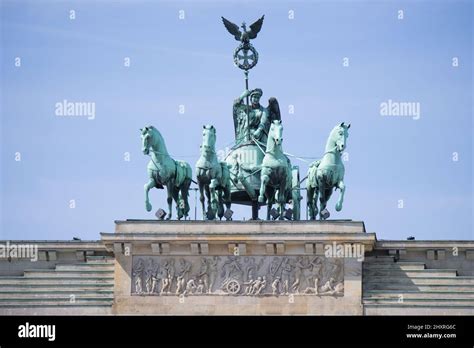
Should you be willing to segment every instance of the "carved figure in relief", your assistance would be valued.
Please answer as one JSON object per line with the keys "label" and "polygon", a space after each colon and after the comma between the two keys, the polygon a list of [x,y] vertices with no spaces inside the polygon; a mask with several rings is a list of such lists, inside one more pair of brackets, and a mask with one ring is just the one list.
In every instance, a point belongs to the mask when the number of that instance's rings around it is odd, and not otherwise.
{"label": "carved figure in relief", "polygon": [[212,293],[217,277],[218,271],[218,265],[219,257],[215,256],[211,259],[213,260],[209,260],[209,282],[208,293]]}
{"label": "carved figure in relief", "polygon": [[183,258],[182,257],[179,261],[178,272],[177,281],[177,285],[176,294],[179,294],[185,290],[186,284],[187,276],[191,269],[191,263],[187,261]]}
{"label": "carved figure in relief", "polygon": [[157,265],[153,274],[152,279],[152,286],[151,293],[157,293],[158,291],[158,286],[161,280],[161,277],[159,265]]}
{"label": "carved figure in relief", "polygon": [[310,266],[309,270],[304,270],[305,274],[307,272],[308,274],[306,278],[307,283],[307,287],[312,287],[315,281],[319,281],[321,277],[321,272],[322,264],[323,262],[321,257],[315,256],[310,262]]}
{"label": "carved figure in relief", "polygon": [[191,294],[196,290],[197,286],[194,279],[191,279],[187,282],[186,287],[186,288],[183,294],[184,295]]}
{"label": "carved figure in relief", "polygon": [[146,292],[149,294],[153,293],[152,292],[153,277],[155,269],[155,267],[153,263],[153,259],[149,257],[145,271],[145,282]]}
{"label": "carved figure in relief", "polygon": [[[306,265],[302,256],[298,256],[298,257],[295,264],[295,280],[291,287],[291,288],[295,293],[299,293],[300,282],[303,283],[306,281],[306,276],[304,272],[304,270],[308,269],[312,266],[310,265]],[[304,279],[301,281],[302,277]]]}
{"label": "carved figure in relief", "polygon": [[202,257],[201,262],[201,266],[199,272],[197,276],[199,278],[199,282],[203,284],[203,289],[207,289],[208,293],[210,289],[209,286],[209,270],[210,266],[207,259]]}
{"label": "carved figure in relief", "polygon": [[335,279],[331,277],[321,288],[320,291],[321,294],[334,292]]}
{"label": "carved figure in relief", "polygon": [[264,260],[263,257],[257,265],[254,257],[246,257],[244,261],[248,264],[247,265],[245,273],[246,279],[248,281],[256,279],[257,275],[258,272],[263,264]]}
{"label": "carved figure in relief", "polygon": [[246,295],[250,295],[253,287],[253,284],[257,281],[255,280],[250,280],[248,281],[243,283],[245,286],[244,292]]}
{"label": "carved figure in relief", "polygon": [[322,279],[325,280],[330,280],[330,278],[334,278],[336,280],[340,280],[342,276],[341,272],[342,270],[342,263],[337,259],[333,260],[329,259],[323,264],[322,271],[323,275]]}
{"label": "carved figure in relief", "polygon": [[290,290],[291,273],[293,268],[290,262],[289,258],[285,257],[282,266],[282,294],[288,295]]}
{"label": "carved figure in relief", "polygon": [[280,291],[280,283],[281,281],[279,276],[277,276],[273,281],[271,286],[272,288],[272,294],[274,295],[278,295]]}
{"label": "carved figure in relief", "polygon": [[281,265],[283,261],[281,260],[277,257],[273,257],[272,261],[271,262],[268,267],[267,271],[267,275],[268,275],[271,281],[273,281],[277,276],[281,275]]}
{"label": "carved figure in relief", "polygon": [[170,260],[166,260],[163,266],[164,277],[162,279],[162,283],[161,294],[165,293],[170,294],[175,274],[174,259],[168,259]]}
{"label": "carved figure in relief", "polygon": [[198,282],[198,283],[195,293],[198,294],[203,294],[204,292],[204,283],[202,279],[201,278]]}
{"label": "carved figure in relief", "polygon": [[267,284],[265,275],[263,277],[258,285],[254,285],[254,294],[257,295],[261,294],[264,289],[265,289]]}
{"label": "carved figure in relief", "polygon": [[139,258],[134,268],[132,274],[134,278],[135,289],[135,293],[139,294],[143,294],[142,281],[143,274],[144,268],[144,263],[143,259]]}
{"label": "carved figure in relief", "polygon": [[306,294],[318,294],[318,284],[319,280],[316,276],[316,278],[314,278],[314,287],[309,286],[305,289],[303,293]]}
{"label": "carved figure in relief", "polygon": [[344,283],[342,282],[340,283],[339,283],[335,286],[334,291],[335,294],[343,294],[344,288]]}
{"label": "carved figure in relief", "polygon": [[243,271],[238,259],[234,256],[228,256],[228,258],[222,267],[223,267],[223,269],[222,276],[225,278],[223,279],[238,278],[238,279],[242,278]]}
{"label": "carved figure in relief", "polygon": [[249,293],[249,295],[251,295],[255,294],[258,289],[259,289],[261,285],[263,280],[262,277],[258,277],[253,283],[250,288]]}
{"label": "carved figure in relief", "polygon": [[177,283],[176,294],[178,295],[182,293],[185,289],[186,284],[185,281],[184,276],[180,275],[178,275],[177,278]]}

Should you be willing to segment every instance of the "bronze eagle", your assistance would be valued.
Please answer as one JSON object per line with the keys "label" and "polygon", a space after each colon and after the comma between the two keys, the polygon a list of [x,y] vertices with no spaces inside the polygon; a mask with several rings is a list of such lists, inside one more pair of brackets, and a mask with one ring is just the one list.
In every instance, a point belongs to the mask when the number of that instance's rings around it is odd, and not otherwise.
{"label": "bronze eagle", "polygon": [[222,20],[224,25],[230,34],[232,34],[237,41],[241,41],[244,45],[248,45],[251,39],[255,39],[262,27],[264,18],[264,14],[262,17],[250,25],[250,30],[247,30],[246,24],[244,21],[241,26],[242,32],[239,28],[239,26],[222,17]]}

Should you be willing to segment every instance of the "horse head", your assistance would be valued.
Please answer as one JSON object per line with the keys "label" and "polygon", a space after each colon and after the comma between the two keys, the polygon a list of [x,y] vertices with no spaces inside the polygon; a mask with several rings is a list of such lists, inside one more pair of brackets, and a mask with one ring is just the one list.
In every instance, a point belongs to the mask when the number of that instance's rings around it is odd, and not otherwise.
{"label": "horse head", "polygon": [[344,151],[346,147],[346,140],[348,136],[348,129],[350,128],[350,124],[346,126],[344,122],[336,126],[331,133],[330,137],[330,141],[334,144],[333,147],[340,153]]}
{"label": "horse head", "polygon": [[141,131],[142,145],[142,152],[146,155],[148,155],[150,151],[150,147],[154,152],[158,152],[165,155],[169,155],[168,154],[164,141],[164,140],[159,131],[152,125],[149,125],[139,130]]}
{"label": "horse head", "polygon": [[282,135],[283,131],[283,126],[281,120],[274,120],[270,126],[269,135],[268,137],[270,141],[273,141],[276,146],[280,146],[282,145],[283,137]]}
{"label": "horse head", "polygon": [[149,149],[153,141],[152,140],[153,135],[152,132],[153,126],[144,126],[146,127],[140,129],[142,142],[142,152],[146,155],[150,154],[149,153]]}
{"label": "horse head", "polygon": [[203,135],[202,144],[201,146],[204,150],[213,152],[215,148],[216,138],[216,130],[214,126],[212,125],[203,125]]}

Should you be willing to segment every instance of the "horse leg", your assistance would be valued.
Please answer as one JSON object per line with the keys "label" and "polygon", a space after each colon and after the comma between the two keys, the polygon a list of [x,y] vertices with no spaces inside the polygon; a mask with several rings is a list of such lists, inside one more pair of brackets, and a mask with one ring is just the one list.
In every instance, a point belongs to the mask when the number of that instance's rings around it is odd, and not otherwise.
{"label": "horse leg", "polygon": [[166,219],[166,220],[170,220],[172,217],[172,208],[173,196],[174,182],[170,182],[166,185],[167,189],[167,201],[168,205],[169,213]]}
{"label": "horse leg", "polygon": [[199,190],[200,194],[200,199],[202,210],[202,220],[205,220],[206,218],[205,203],[204,190],[204,186],[205,186],[202,181],[198,179]]}
{"label": "horse leg", "polygon": [[144,185],[145,199],[145,203],[146,209],[149,213],[152,209],[152,206],[149,201],[149,190],[154,187],[155,187],[155,182],[151,177],[150,180]]}
{"label": "horse leg", "polygon": [[313,216],[314,216],[313,220],[316,219],[317,216],[319,211],[318,208],[319,189],[319,188],[317,185],[314,189],[314,193],[313,200],[312,202],[314,211],[313,212]]}
{"label": "horse leg", "polygon": [[265,167],[263,167],[261,171],[261,184],[259,193],[258,202],[262,203],[265,202],[265,190],[268,183],[270,179],[269,174],[270,176],[271,170],[272,169]]}
{"label": "horse leg", "polygon": [[180,189],[177,187],[176,186],[173,190],[172,195],[176,205],[177,215],[178,220],[179,220],[183,217],[184,205],[184,201],[182,201],[182,196],[180,199]]}
{"label": "horse leg", "polygon": [[211,204],[213,216],[215,216],[218,211],[218,192],[217,188],[218,184],[218,180],[216,178],[212,178],[211,181],[210,185],[209,185],[211,197]]}
{"label": "horse leg", "polygon": [[315,218],[315,210],[314,212],[315,203],[314,198],[315,188],[311,186],[308,186],[307,189],[307,207],[309,214],[309,218],[310,220],[314,220]]}
{"label": "horse leg", "polygon": [[181,187],[181,192],[182,202],[180,202],[180,205],[183,205],[182,210],[183,210],[183,214],[186,220],[187,216],[188,217],[190,209],[189,204],[188,198],[189,194],[189,190],[190,182],[188,183],[184,183],[182,189]]}
{"label": "horse leg", "polygon": [[320,208],[319,206],[320,211],[319,218],[320,216],[320,220],[324,220],[323,216],[323,212],[325,209],[327,204],[327,200],[325,194],[326,189],[325,191],[323,188],[320,188],[321,190],[319,198],[320,204]]}
{"label": "horse leg", "polygon": [[345,189],[345,185],[342,179],[337,184],[337,186],[335,186],[341,190],[340,195],[335,207],[336,211],[341,211],[344,197]]}
{"label": "horse leg", "polygon": [[325,218],[322,213],[326,209],[327,203],[329,200],[331,196],[332,192],[332,187],[328,187],[330,188],[321,188],[320,205],[320,220],[326,220],[329,216],[328,214]]}
{"label": "horse leg", "polygon": [[[231,192],[230,185],[226,185],[223,189],[223,200],[226,207],[226,210],[230,210],[231,208]],[[230,219],[232,219],[231,217]]]}
{"label": "horse leg", "polygon": [[279,220],[284,220],[284,214],[286,197],[285,192],[286,194],[286,178],[283,178],[280,184],[280,186],[278,192],[278,200],[280,216],[279,215]]}
{"label": "horse leg", "polygon": [[[219,191],[219,217],[221,220],[224,215],[225,211],[224,210],[224,204],[226,208],[226,210],[230,210],[231,208],[231,194],[230,185],[221,186],[221,187]],[[228,219],[225,220],[232,220],[232,218]],[[221,215],[222,212],[222,217]]]}
{"label": "horse leg", "polygon": [[216,189],[218,200],[218,214],[219,220],[222,220],[222,218],[224,215],[224,211],[223,194],[222,189],[218,189],[217,191]]}
{"label": "horse leg", "polygon": [[272,208],[274,197],[275,194],[274,189],[269,186],[267,186],[267,188],[265,192],[265,194],[267,201],[267,220],[270,220],[270,213]]}
{"label": "horse leg", "polygon": [[215,216],[213,215],[211,203],[212,198],[211,193],[211,191],[209,185],[207,185],[205,186],[205,190],[207,201],[207,210],[206,215],[208,220],[213,220]]}

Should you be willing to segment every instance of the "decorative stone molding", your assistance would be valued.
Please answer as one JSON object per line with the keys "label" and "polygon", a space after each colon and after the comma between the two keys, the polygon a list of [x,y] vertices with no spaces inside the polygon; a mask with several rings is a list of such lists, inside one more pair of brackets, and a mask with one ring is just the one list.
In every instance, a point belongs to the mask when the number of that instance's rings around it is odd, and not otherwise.
{"label": "decorative stone molding", "polygon": [[198,255],[207,255],[209,252],[209,248],[208,243],[204,243],[200,242],[198,243],[192,243],[190,244],[191,248],[191,254]]}
{"label": "decorative stone molding", "polygon": [[229,253],[236,256],[245,255],[246,255],[247,252],[246,245],[245,243],[229,243],[228,246]]}
{"label": "decorative stone molding", "polygon": [[435,250],[428,250],[426,251],[427,259],[430,260],[435,260]]}
{"label": "decorative stone molding", "polygon": [[38,254],[38,260],[41,261],[47,261],[48,259],[47,255],[47,251],[39,251]]}
{"label": "decorative stone molding", "polygon": [[57,259],[57,252],[55,251],[48,251],[47,254],[48,252],[48,257],[49,261],[56,261]]}
{"label": "decorative stone molding", "polygon": [[284,243],[266,243],[266,254],[269,255],[284,255],[285,253],[285,247]]}
{"label": "decorative stone molding", "polygon": [[437,260],[445,260],[446,258],[446,252],[443,248],[442,250],[437,250]]}

